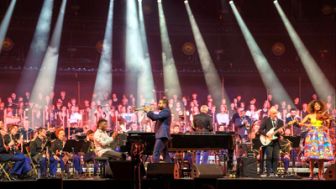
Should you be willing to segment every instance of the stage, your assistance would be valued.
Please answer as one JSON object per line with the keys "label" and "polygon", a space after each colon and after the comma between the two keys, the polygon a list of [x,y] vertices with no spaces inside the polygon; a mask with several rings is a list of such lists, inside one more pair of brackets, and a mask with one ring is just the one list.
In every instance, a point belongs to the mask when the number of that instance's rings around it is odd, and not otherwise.
{"label": "stage", "polygon": [[[175,180],[165,179],[144,179],[141,183],[141,188],[145,189],[208,189],[225,188],[236,189],[257,188],[261,189],[263,188],[278,187],[286,189],[295,188],[334,188],[336,184],[336,180],[311,180],[307,178],[296,179],[284,178],[220,178],[216,179],[179,179]],[[131,181],[124,180],[106,179],[97,178],[93,179],[42,179],[34,180],[12,181],[8,181],[0,182],[0,188],[36,188],[59,189],[76,189],[109,188],[117,188],[130,189],[139,188]]]}

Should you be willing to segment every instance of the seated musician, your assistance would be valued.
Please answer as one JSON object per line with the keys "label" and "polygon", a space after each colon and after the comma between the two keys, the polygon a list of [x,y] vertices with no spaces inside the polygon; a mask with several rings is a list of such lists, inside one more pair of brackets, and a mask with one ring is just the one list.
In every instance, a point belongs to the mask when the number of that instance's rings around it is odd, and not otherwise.
{"label": "seated musician", "polygon": [[97,129],[95,133],[94,134],[94,138],[95,152],[98,157],[107,157],[113,159],[120,159],[124,158],[121,153],[114,151],[111,147],[111,143],[113,143],[118,134],[118,132],[114,132],[111,137],[110,137],[106,131],[106,130],[108,127],[107,120],[105,119],[100,119],[97,124]]}
{"label": "seated musician", "polygon": [[31,157],[33,162],[40,165],[40,172],[42,177],[48,176],[47,175],[47,156],[46,152],[49,146],[47,146],[48,144],[47,137],[46,133],[47,133],[45,128],[38,128],[37,131],[37,137],[31,141],[29,146],[30,150]]}
{"label": "seated musician", "polygon": [[[287,174],[288,172],[289,165],[290,161],[291,151],[291,145],[289,140],[282,137],[280,137],[281,156],[281,161],[283,162],[284,168],[284,174]],[[291,129],[287,128],[286,130],[285,128],[284,136],[290,136],[291,134]]]}
{"label": "seated musician", "polygon": [[[193,128],[196,133],[204,133],[211,132],[213,131],[212,120],[211,116],[209,115],[208,114],[208,106],[204,105],[202,105],[200,109],[200,114],[195,115],[194,118],[193,123],[194,128]],[[196,164],[206,164],[208,161],[208,152],[206,151],[203,152],[203,158],[201,163],[200,161],[201,157],[201,153],[199,150],[196,155]]]}
{"label": "seated musician", "polygon": [[50,171],[50,175],[51,177],[55,177],[56,175],[58,162],[60,165],[60,166],[62,173],[65,171],[65,161],[63,160],[67,160],[67,155],[63,153],[63,146],[64,148],[66,138],[65,137],[65,133],[63,129],[64,128],[57,128],[55,132],[57,139],[51,142],[50,153],[50,163],[49,167]]}
{"label": "seated musician", "polygon": [[21,147],[23,143],[23,137],[19,135],[17,135],[18,133],[18,126],[16,125],[10,125],[8,129],[10,133],[6,133],[3,131],[1,132],[0,143],[0,162],[7,161],[14,161],[15,163],[10,173],[12,177],[20,179],[28,176],[28,174],[31,170],[30,159],[25,156],[22,152]]}
{"label": "seated musician", "polygon": [[86,134],[86,138],[84,141],[84,143],[81,150],[79,154],[79,158],[74,158],[74,166],[80,175],[81,173],[82,175],[83,171],[81,161],[82,158],[84,162],[84,163],[93,162],[94,164],[94,175],[98,174],[97,173],[98,168],[98,164],[95,160],[96,155],[94,149],[95,151],[94,140],[94,133],[92,130],[88,130]]}

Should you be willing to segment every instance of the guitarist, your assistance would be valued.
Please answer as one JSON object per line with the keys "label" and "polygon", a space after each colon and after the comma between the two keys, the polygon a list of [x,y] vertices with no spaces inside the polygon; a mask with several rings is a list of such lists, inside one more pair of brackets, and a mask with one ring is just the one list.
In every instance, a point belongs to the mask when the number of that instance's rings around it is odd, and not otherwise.
{"label": "guitarist", "polygon": [[[277,166],[279,158],[280,146],[279,142],[279,135],[283,133],[283,129],[280,129],[275,136],[277,136],[278,138],[273,140],[266,146],[265,146],[263,151],[266,153],[266,166],[267,176],[270,176],[272,172],[274,176],[277,176]],[[284,125],[283,121],[277,118],[278,111],[275,107],[271,107],[268,113],[268,117],[265,117],[262,122],[259,131],[260,134],[268,137],[272,137],[272,133],[268,133],[271,129],[275,128],[275,131]]]}

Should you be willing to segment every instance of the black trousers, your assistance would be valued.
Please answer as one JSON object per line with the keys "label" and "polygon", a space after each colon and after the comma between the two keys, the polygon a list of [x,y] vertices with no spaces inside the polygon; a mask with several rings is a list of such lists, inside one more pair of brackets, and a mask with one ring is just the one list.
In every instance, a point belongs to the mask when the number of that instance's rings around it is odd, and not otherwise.
{"label": "black trousers", "polygon": [[273,140],[269,145],[265,147],[266,159],[266,168],[267,174],[268,174],[272,173],[277,174],[277,167],[279,159],[280,145],[278,141],[277,140]]}

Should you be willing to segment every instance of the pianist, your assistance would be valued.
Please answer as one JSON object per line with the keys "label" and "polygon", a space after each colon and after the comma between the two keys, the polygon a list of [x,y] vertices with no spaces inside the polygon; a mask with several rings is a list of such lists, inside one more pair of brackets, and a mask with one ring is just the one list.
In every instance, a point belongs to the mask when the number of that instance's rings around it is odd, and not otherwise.
{"label": "pianist", "polygon": [[[212,120],[211,116],[209,115],[208,114],[208,106],[206,105],[202,105],[200,109],[200,114],[195,115],[194,117],[193,124],[193,128],[196,133],[209,133],[213,131]],[[196,154],[196,164],[207,164],[208,160],[208,152],[206,151],[200,152],[202,151],[197,151]],[[203,153],[203,154],[201,157],[201,153]],[[200,158],[202,157],[202,159]]]}

